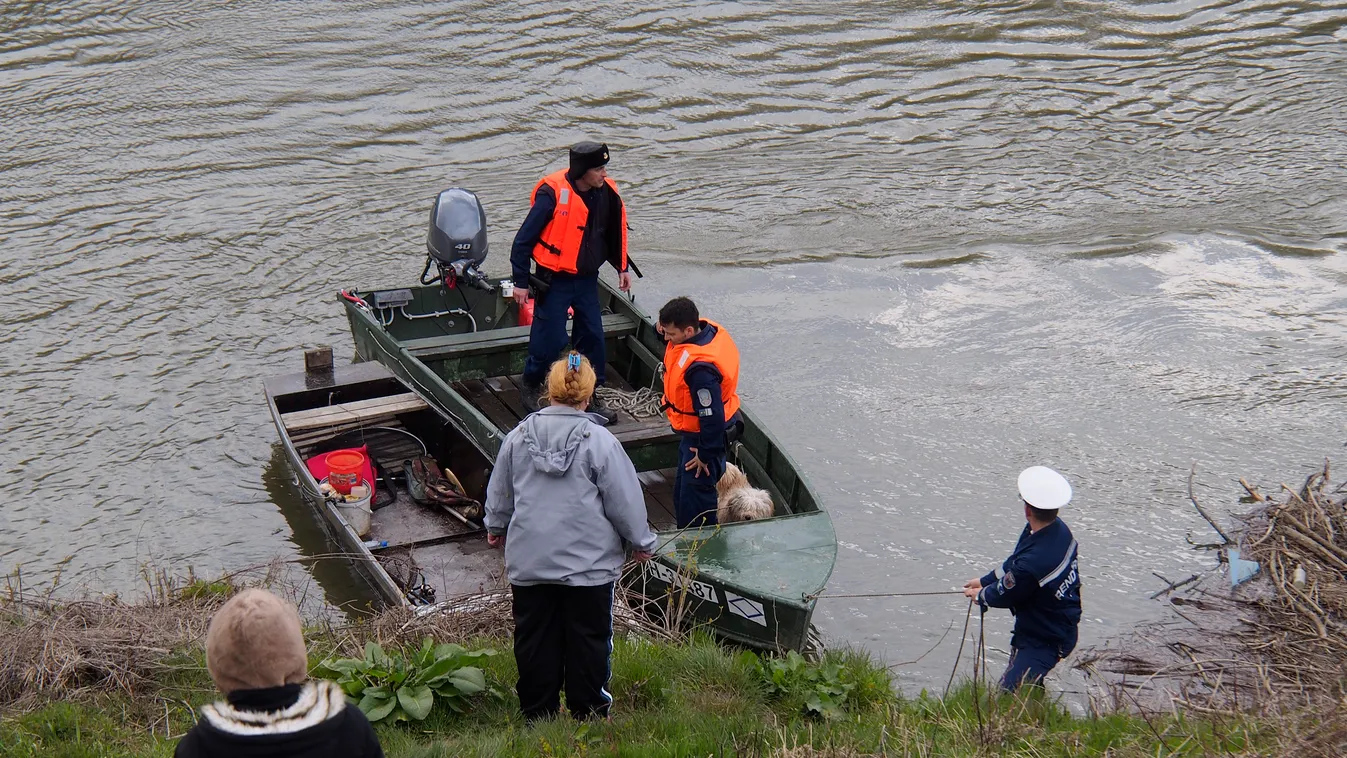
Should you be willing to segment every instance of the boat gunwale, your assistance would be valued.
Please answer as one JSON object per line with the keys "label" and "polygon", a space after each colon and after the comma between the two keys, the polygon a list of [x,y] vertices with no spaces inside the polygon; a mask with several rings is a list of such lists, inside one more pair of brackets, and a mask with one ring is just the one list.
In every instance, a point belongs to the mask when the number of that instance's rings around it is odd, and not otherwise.
{"label": "boat gunwale", "polygon": [[[325,520],[348,552],[329,557],[356,562],[385,602],[402,607],[414,607],[379,560],[341,514],[323,497],[317,480],[308,469],[285,425],[276,398],[312,390],[355,386],[391,380],[416,393],[427,405],[416,413],[431,413],[447,424],[453,424],[447,414],[408,382],[379,362],[369,362],[340,368],[358,375],[343,381],[334,372],[332,384],[325,387],[278,391],[281,383],[302,379],[309,376],[303,372],[295,372],[264,378],[263,385],[269,411],[296,482],[304,498],[320,508]],[[455,429],[487,460],[493,460],[471,436],[455,424]],[[437,538],[446,542],[470,536],[480,536],[481,529],[469,532],[441,535]]]}
{"label": "boat gunwale", "polygon": [[[431,405],[449,416],[463,434],[482,449],[482,442],[467,423],[438,399],[445,394],[482,429],[496,449],[486,455],[493,466],[501,443],[510,430],[501,430],[425,360],[415,355],[395,336],[376,320],[372,312],[343,297],[339,297],[351,324],[358,354],[365,359],[383,363],[379,356],[365,356],[355,330],[357,321],[378,350],[408,374],[405,378],[391,367],[386,368],[432,401]],[[833,537],[828,568],[818,586],[825,588],[835,570],[837,554],[836,532],[831,516],[818,497],[812,481],[772,431],[757,420],[749,404],[741,403],[741,411],[754,434],[761,435],[769,455],[777,455],[796,479],[792,508],[805,493],[815,508],[759,520],[760,524],[799,517],[824,518]],[[637,322],[636,334],[628,336],[660,363],[659,355],[643,338],[655,332],[655,322],[630,299],[622,295],[605,280],[600,280],[602,292],[614,313],[624,312]],[[803,591],[795,598],[760,592],[709,571],[698,570],[697,575],[710,583],[752,597],[762,596],[766,601],[792,608],[811,617],[817,601]],[[407,365],[406,359],[417,364],[442,388],[441,392],[431,391]],[[454,335],[444,335],[433,360],[451,360]],[[775,643],[766,636],[752,637],[719,629],[718,633],[749,644]],[[648,370],[657,370],[647,358],[629,346],[627,350],[633,361],[640,361]],[[675,570],[681,570],[680,562],[661,552],[654,559]],[[767,457],[761,463],[750,448],[749,453],[768,479],[778,486],[767,465]],[[658,530],[658,535],[666,539],[685,530]],[[464,343],[477,341],[466,336],[475,332],[462,332]],[[712,529],[732,528],[736,525],[723,525]],[[376,288],[361,293],[384,291]],[[384,342],[394,346],[391,352]]]}

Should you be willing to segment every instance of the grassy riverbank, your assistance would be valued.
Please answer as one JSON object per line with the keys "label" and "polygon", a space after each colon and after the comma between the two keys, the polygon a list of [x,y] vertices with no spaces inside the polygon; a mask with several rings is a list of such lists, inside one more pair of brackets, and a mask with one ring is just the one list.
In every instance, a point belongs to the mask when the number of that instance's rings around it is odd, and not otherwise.
{"label": "grassy riverbank", "polygon": [[[1122,714],[1078,719],[1042,699],[975,699],[968,684],[947,698],[896,696],[887,671],[859,652],[835,651],[805,670],[796,665],[772,683],[770,665],[701,636],[677,642],[617,639],[613,660],[614,720],[579,725],[565,718],[528,727],[519,717],[512,687],[516,673],[507,637],[458,639],[471,648],[494,647],[501,653],[480,660],[488,679],[502,694],[475,698],[462,715],[438,704],[424,722],[377,726],[389,757],[605,755],[662,756],[719,755],[1121,756],[1278,754],[1290,744],[1288,733],[1272,724],[1244,719],[1143,718]],[[36,609],[11,606],[0,621],[13,632],[0,647],[0,688],[5,716],[0,719],[0,754],[14,758],[168,756],[201,705],[218,699],[205,669],[199,638],[216,603],[209,598],[186,596],[168,603],[99,609],[99,603]],[[368,636],[388,641],[391,624],[377,621],[352,627],[314,629],[308,634],[314,664],[335,652],[356,650]],[[98,618],[125,627],[137,613],[143,616],[137,652],[121,641],[116,649],[92,650],[90,640],[109,639],[98,627]],[[83,661],[59,660],[69,639],[83,639]],[[818,714],[819,697],[836,705],[830,718]],[[27,646],[16,641],[16,635],[46,635]],[[63,633],[59,624],[76,625]]]}

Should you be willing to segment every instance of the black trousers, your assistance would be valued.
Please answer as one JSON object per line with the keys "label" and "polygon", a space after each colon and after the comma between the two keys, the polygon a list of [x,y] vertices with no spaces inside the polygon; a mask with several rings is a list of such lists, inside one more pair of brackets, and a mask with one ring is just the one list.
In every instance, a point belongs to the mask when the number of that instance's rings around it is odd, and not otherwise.
{"label": "black trousers", "polygon": [[606,689],[611,672],[613,582],[599,586],[581,587],[552,584],[524,586],[512,585],[514,631],[514,649],[519,675],[517,690],[523,714],[528,720],[555,716],[560,710],[560,693],[564,682],[567,705],[572,716],[578,719],[607,716],[613,699]]}

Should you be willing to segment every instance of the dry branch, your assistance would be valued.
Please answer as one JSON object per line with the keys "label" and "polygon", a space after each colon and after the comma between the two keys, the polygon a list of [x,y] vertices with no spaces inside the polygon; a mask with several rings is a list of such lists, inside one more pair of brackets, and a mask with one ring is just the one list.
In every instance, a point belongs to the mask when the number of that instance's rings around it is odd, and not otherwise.
{"label": "dry branch", "polygon": [[1177,705],[1203,712],[1227,712],[1240,709],[1282,713],[1308,708],[1341,715],[1341,703],[1347,703],[1347,528],[1347,498],[1340,495],[1345,488],[1330,489],[1328,461],[1321,470],[1309,476],[1300,488],[1282,487],[1278,496],[1266,496],[1242,478],[1239,485],[1255,500],[1255,510],[1236,517],[1240,528],[1231,532],[1221,529],[1194,495],[1195,467],[1188,480],[1189,497],[1197,511],[1230,546],[1242,544],[1242,558],[1258,562],[1263,570],[1251,581],[1231,590],[1224,572],[1211,572],[1194,582],[1170,583],[1154,597],[1171,594],[1169,608],[1189,623],[1159,622],[1145,625],[1131,637],[1094,650],[1083,651],[1076,666],[1100,683],[1111,702],[1126,702],[1132,692],[1149,707],[1164,711]]}

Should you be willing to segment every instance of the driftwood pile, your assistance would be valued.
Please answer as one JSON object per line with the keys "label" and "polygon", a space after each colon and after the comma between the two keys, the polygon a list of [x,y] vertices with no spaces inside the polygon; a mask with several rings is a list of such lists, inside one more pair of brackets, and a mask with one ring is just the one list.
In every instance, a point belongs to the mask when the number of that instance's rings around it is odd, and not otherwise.
{"label": "driftwood pile", "polygon": [[1300,699],[1343,702],[1347,689],[1347,497],[1342,486],[1330,490],[1328,462],[1321,471],[1314,474],[1297,490],[1285,488],[1278,497],[1265,497],[1249,484],[1244,487],[1262,506],[1243,518],[1243,557],[1257,562],[1272,593],[1258,600],[1255,614],[1242,618],[1238,632],[1245,645],[1269,663],[1282,686],[1291,688]]}
{"label": "driftwood pile", "polygon": [[[1219,551],[1220,567],[1212,573],[1172,582],[1155,595],[1167,599],[1173,616],[1142,627],[1134,636],[1079,654],[1075,665],[1096,685],[1092,694],[1107,707],[1205,713],[1315,714],[1303,735],[1317,745],[1347,745],[1347,484],[1332,488],[1328,463],[1297,488],[1282,486],[1277,494],[1267,495],[1241,480],[1255,509],[1236,518],[1236,529],[1222,529],[1193,495],[1191,476],[1188,489],[1193,504],[1221,538],[1195,548]],[[1229,573],[1233,548],[1242,560],[1256,561],[1259,568],[1251,580],[1232,588]]]}

